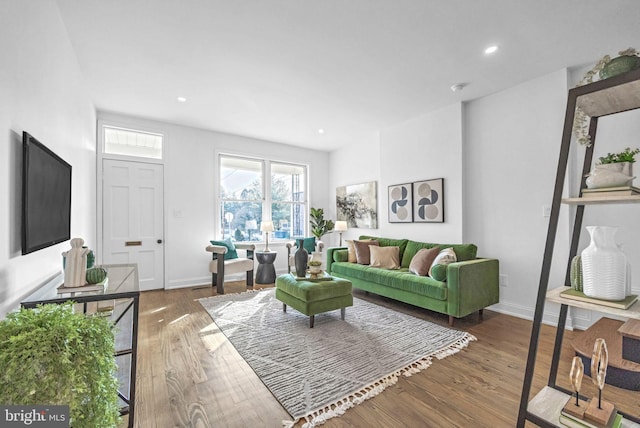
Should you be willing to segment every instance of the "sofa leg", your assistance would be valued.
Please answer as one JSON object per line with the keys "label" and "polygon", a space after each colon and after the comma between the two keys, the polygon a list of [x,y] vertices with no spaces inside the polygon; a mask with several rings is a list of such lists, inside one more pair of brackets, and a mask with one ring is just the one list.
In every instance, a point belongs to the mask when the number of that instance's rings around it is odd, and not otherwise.
{"label": "sofa leg", "polygon": [[449,314],[448,323],[450,327],[453,327],[454,325],[454,317],[450,315]]}
{"label": "sofa leg", "polygon": [[311,315],[310,318],[310,328],[313,328],[314,326],[314,315]]}
{"label": "sofa leg", "polygon": [[480,309],[479,312],[479,320],[482,321],[483,319],[483,309]]}
{"label": "sofa leg", "polygon": [[286,312],[287,306],[284,302],[283,304],[283,312],[287,313]]}

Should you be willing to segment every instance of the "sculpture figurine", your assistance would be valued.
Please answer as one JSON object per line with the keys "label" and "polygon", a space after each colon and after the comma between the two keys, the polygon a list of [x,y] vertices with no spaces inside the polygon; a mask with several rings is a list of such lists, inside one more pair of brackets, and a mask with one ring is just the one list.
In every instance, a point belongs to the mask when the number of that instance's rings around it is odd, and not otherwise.
{"label": "sculpture figurine", "polygon": [[64,280],[64,287],[78,287],[86,285],[86,276],[87,256],[91,250],[87,248],[83,248],[84,240],[81,238],[74,238],[70,240],[71,249],[61,254],[65,257]]}
{"label": "sculpture figurine", "polygon": [[573,359],[570,374],[571,385],[576,393],[576,397],[575,406],[580,406],[579,399],[579,393],[584,373],[584,366],[581,358],[576,355]]}
{"label": "sculpture figurine", "polygon": [[604,387],[608,362],[608,352],[605,340],[601,338],[597,338],[594,344],[594,348],[591,363],[591,375],[592,381],[598,389],[598,397],[593,397],[590,402],[588,407],[585,412],[585,419],[606,426],[615,414],[615,407],[612,403],[602,400],[602,391]]}

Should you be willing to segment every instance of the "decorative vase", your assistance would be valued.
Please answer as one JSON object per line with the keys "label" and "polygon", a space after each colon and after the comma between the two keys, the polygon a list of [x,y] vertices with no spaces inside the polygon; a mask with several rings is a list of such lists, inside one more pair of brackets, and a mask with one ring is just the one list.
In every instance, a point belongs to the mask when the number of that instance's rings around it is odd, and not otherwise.
{"label": "decorative vase", "polygon": [[606,79],[635,69],[640,68],[640,57],[633,55],[623,55],[613,59],[602,68],[599,73],[600,79]]}
{"label": "decorative vase", "polygon": [[617,228],[604,226],[587,226],[591,241],[588,247],[581,252],[583,284],[583,291],[586,296],[596,298],[608,300],[621,300],[626,297],[627,287],[627,273],[628,269],[626,256],[616,243],[614,238]]}
{"label": "decorative vase", "polygon": [[618,162],[616,163],[612,163],[595,165],[592,171],[588,175],[586,182],[588,188],[602,188],[631,185],[634,178],[632,175],[632,164],[628,162]]}
{"label": "decorative vase", "polygon": [[303,247],[304,240],[300,239],[298,241],[298,250],[295,252],[294,257],[295,262],[296,274],[299,277],[305,277],[306,275],[307,265],[309,256],[307,251]]}

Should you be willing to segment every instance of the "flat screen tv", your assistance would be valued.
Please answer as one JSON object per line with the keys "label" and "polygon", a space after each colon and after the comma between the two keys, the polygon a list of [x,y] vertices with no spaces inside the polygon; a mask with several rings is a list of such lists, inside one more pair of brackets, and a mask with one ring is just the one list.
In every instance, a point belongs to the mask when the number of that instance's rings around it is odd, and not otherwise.
{"label": "flat screen tv", "polygon": [[22,207],[22,255],[27,254],[56,244],[70,239],[71,195],[71,165],[66,162],[27,132],[23,132]]}

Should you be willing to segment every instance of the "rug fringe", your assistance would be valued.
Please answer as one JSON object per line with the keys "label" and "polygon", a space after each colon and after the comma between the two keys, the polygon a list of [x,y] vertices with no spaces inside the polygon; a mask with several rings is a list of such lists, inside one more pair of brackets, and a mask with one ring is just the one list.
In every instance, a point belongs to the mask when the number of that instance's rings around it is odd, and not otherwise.
{"label": "rug fringe", "polygon": [[397,383],[400,375],[409,377],[426,369],[431,366],[433,356],[440,360],[446,357],[457,353],[461,350],[467,347],[470,342],[478,340],[477,338],[469,333],[465,333],[465,335],[452,344],[439,351],[433,355],[424,357],[378,380],[356,392],[353,393],[326,406],[301,417],[297,418],[292,421],[286,420],[283,421],[283,428],[293,428],[295,424],[304,419],[306,423],[303,423],[302,428],[313,428],[324,423],[329,419],[343,415],[349,409],[381,393],[388,387]]}

